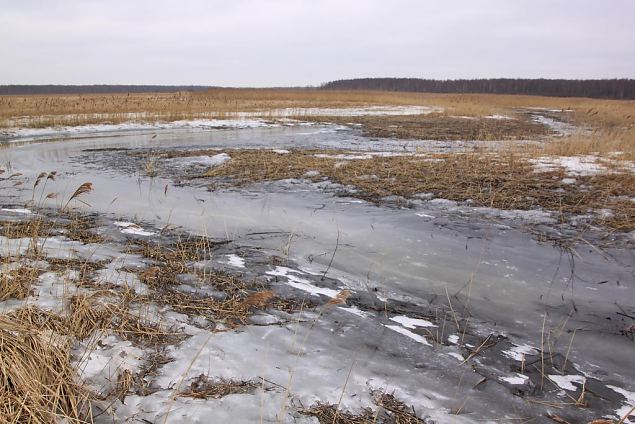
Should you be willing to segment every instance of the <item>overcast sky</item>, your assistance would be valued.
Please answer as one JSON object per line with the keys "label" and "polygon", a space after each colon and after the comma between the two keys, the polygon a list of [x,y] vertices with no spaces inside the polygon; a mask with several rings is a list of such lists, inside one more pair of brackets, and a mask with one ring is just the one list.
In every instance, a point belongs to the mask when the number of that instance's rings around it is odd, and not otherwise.
{"label": "overcast sky", "polygon": [[333,79],[380,76],[401,76],[445,79],[492,77],[600,78],[635,77],[635,0],[629,0],[295,0],[107,0],[0,0],[0,84],[188,84],[238,86],[268,86],[313,85]]}

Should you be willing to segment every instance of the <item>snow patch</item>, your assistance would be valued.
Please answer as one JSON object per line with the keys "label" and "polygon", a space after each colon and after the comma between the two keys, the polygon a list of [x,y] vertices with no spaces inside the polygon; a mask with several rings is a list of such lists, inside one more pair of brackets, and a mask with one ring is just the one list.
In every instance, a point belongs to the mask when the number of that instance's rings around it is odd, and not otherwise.
{"label": "snow patch", "polygon": [[245,260],[242,258],[234,254],[228,254],[230,255],[226,255],[228,265],[238,268],[245,268]]}
{"label": "snow patch", "polygon": [[555,383],[559,388],[569,391],[576,391],[577,387],[572,384],[577,383],[581,385],[585,383],[586,379],[584,376],[578,375],[548,375],[549,379]]}
{"label": "snow patch", "polygon": [[486,119],[501,120],[514,120],[515,118],[505,115],[494,114],[492,115],[485,116]]}
{"label": "snow patch", "polygon": [[502,354],[508,357],[517,361],[523,361],[526,355],[534,355],[538,353],[537,349],[527,344],[523,344],[521,345],[514,345],[511,349],[502,351]]}
{"label": "snow patch", "polygon": [[136,223],[119,221],[112,224],[122,228],[121,232],[125,234],[135,235],[142,236],[152,236],[156,234],[154,232],[146,231]]}
{"label": "snow patch", "polygon": [[438,327],[429,321],[422,319],[418,319],[412,318],[405,316],[396,316],[389,319],[398,323],[399,323],[405,327],[410,329],[414,329],[417,327]]}
{"label": "snow patch", "polygon": [[522,385],[526,383],[529,379],[529,377],[525,375],[518,373],[517,372],[515,376],[505,377],[501,377],[501,381],[503,381],[513,385]]}
{"label": "snow patch", "polygon": [[461,362],[462,362],[466,359],[460,354],[455,352],[448,352],[448,355],[456,359]]}
{"label": "snow patch", "polygon": [[558,168],[564,168],[567,174],[573,176],[591,176],[607,171],[606,167],[598,163],[598,156],[586,155],[585,156],[555,157],[546,156],[535,159],[529,159],[530,163],[534,164],[534,168],[535,172],[548,172],[556,170]]}
{"label": "snow patch", "polygon": [[417,342],[428,346],[432,346],[424,337],[418,334],[412,332],[406,329],[401,326],[395,325],[385,325],[385,327],[403,335]]}
{"label": "snow patch", "polygon": [[33,213],[31,210],[23,208],[2,208],[1,211],[6,212],[17,214],[30,215]]}
{"label": "snow patch", "polygon": [[303,272],[282,266],[277,266],[274,270],[265,272],[268,275],[275,276],[279,276],[287,278],[287,284],[290,286],[307,292],[314,296],[323,295],[333,298],[337,296],[341,291],[313,285],[311,281],[293,274],[304,274]]}

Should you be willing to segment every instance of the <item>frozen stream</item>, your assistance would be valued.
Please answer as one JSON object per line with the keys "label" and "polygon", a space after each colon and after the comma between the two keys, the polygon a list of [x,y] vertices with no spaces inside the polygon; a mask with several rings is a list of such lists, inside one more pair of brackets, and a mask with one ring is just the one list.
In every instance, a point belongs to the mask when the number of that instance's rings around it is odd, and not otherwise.
{"label": "frozen stream", "polygon": [[[321,274],[327,269],[337,242],[338,247],[327,275],[340,281],[342,286],[359,292],[372,291],[382,298],[406,300],[412,304],[448,304],[448,300],[468,306],[470,321],[478,333],[504,335],[517,346],[541,347],[544,313],[546,329],[576,330],[569,358],[582,372],[629,392],[635,392],[635,350],[632,340],[620,333],[627,321],[619,313],[635,315],[634,251],[620,248],[603,253],[581,242],[573,256],[550,244],[536,242],[527,232],[501,223],[465,215],[455,210],[423,203],[415,209],[379,207],[351,198],[334,196],[306,182],[258,184],[244,189],[211,191],[195,186],[174,186],[171,181],[160,178],[149,179],[134,170],[125,150],[101,152],[94,149],[194,149],[215,147],[284,149],[295,148],[337,148],[401,152],[415,150],[422,142],[365,139],[355,131],[336,126],[318,125],[209,130],[167,130],[151,132],[127,132],[57,141],[14,144],[0,150],[0,165],[31,181],[18,188],[3,185],[2,205],[20,205],[32,197],[31,185],[40,172],[58,171],[58,179],[46,183],[45,192],[60,192],[58,199],[40,200],[41,206],[56,206],[83,182],[92,182],[95,190],[83,199],[97,212],[158,227],[170,224],[213,237],[233,240],[236,245],[263,249],[291,259],[303,270]],[[512,405],[490,403],[476,418],[511,412]],[[429,383],[444,379],[440,364],[423,381]],[[563,355],[571,336],[565,332],[556,345]],[[503,396],[498,389],[473,396]],[[456,386],[457,370],[448,371],[448,377]],[[341,339],[330,349],[343,349]],[[107,166],[113,158],[120,162],[118,166]],[[318,366],[334,366],[325,359]],[[407,387],[416,386],[417,381],[408,381]],[[109,161],[102,161],[103,154],[109,154]]]}

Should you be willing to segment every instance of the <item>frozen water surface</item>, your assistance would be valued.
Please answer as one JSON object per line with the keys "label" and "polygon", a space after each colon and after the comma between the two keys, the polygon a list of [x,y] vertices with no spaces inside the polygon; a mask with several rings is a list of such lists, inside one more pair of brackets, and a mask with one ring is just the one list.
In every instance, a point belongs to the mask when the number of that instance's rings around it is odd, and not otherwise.
{"label": "frozen water surface", "polygon": [[[351,409],[370,405],[369,388],[393,389],[406,403],[440,422],[488,422],[532,410],[506,387],[528,385],[520,364],[535,363],[546,330],[553,337],[563,328],[576,331],[567,360],[617,389],[609,390],[619,401],[609,413],[615,418],[634,389],[633,342],[621,333],[626,322],[621,314],[632,315],[635,304],[632,249],[613,249],[603,252],[581,243],[571,255],[554,245],[539,242],[521,229],[465,214],[452,205],[421,202],[415,211],[336,197],[307,182],[256,184],[245,188],[211,191],[191,185],[174,185],[170,179],[143,177],[140,169],[134,169],[126,149],[263,148],[282,152],[295,148],[338,148],[360,152],[414,152],[422,146],[442,148],[443,143],[364,138],[357,131],[326,125],[215,129],[191,128],[109,133],[65,141],[14,143],[0,152],[0,164],[32,183],[40,172],[57,171],[56,181],[47,181],[45,192],[59,192],[57,199],[42,199],[44,206],[58,206],[83,182],[93,182],[94,191],[83,197],[88,209],[118,221],[116,231],[153,238],[165,224],[217,238],[232,240],[234,244],[288,257],[295,266],[266,268],[257,272],[289,290],[299,290],[325,302],[346,288],[367,301],[364,307],[334,308],[324,315],[278,326],[250,325],[241,330],[214,334],[189,326],[185,329],[192,337],[170,349],[178,360],[160,371],[158,386],[171,388],[185,373],[188,380],[210,369],[215,377],[266,378],[289,389],[306,406],[319,400],[336,403],[344,389],[343,405]],[[210,416],[222,421],[239,416],[263,418],[264,423],[284,421],[279,412],[287,400],[281,393],[264,391],[205,402],[186,398],[173,399],[167,389],[145,397],[128,397],[116,414],[121,417],[144,410],[140,418],[160,422],[171,407],[170,422],[188,422]],[[136,259],[106,246],[87,246],[58,237],[47,241],[45,248],[54,257],[81,257],[89,255],[113,262]],[[465,338],[453,325],[452,315],[436,320],[424,314],[433,304],[469,309],[472,338]],[[23,215],[18,207],[33,197],[30,189],[3,185],[3,215]],[[113,264],[101,278],[142,291],[147,289]],[[548,377],[565,389],[576,388],[583,377],[569,373]],[[3,253],[25,250],[31,241],[1,239]],[[249,270],[249,261],[230,253],[220,261],[236,269]],[[507,341],[462,363],[487,338]],[[91,376],[104,360],[98,350],[83,372]],[[573,335],[565,332],[555,347],[563,356]],[[497,370],[487,384],[480,383],[484,367]],[[56,282],[42,275],[42,287],[54,288]],[[499,213],[499,219],[518,220],[513,213]],[[128,345],[113,340],[114,349],[129,349]],[[385,309],[384,302],[395,302],[395,311]],[[451,415],[451,410],[462,406],[463,415]]]}

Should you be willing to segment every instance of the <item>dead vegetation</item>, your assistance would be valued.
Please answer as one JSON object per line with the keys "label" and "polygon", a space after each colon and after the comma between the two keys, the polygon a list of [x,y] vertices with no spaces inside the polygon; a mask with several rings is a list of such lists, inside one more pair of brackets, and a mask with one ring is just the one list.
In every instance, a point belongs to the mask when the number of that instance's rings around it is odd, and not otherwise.
{"label": "dead vegetation", "polygon": [[30,306],[21,308],[6,315],[23,323],[81,341],[99,332],[112,331],[124,340],[128,340],[138,345],[151,346],[182,340],[182,335],[177,331],[166,327],[141,314],[131,313],[131,306],[125,297],[111,291],[104,291],[87,294],[75,295],[69,299],[67,313],[59,314]]}
{"label": "dead vegetation", "polygon": [[427,422],[419,417],[413,407],[407,405],[392,394],[375,391],[373,394],[373,402],[378,408],[374,411],[368,407],[357,413],[353,413],[348,411],[340,411],[338,405],[319,403],[308,408],[299,409],[300,414],[316,417],[321,424],[421,424]]}
{"label": "dead vegetation", "polygon": [[571,120],[577,124],[599,128],[609,127],[614,128],[632,126],[635,115],[635,102],[630,101],[509,95],[475,94],[442,94],[371,91],[319,90],[225,89],[216,88],[201,92],[56,95],[0,96],[0,127],[22,126],[33,127],[103,123],[117,123],[127,121],[170,121],[205,117],[210,118],[224,118],[240,112],[257,112],[265,117],[272,116],[269,111],[281,109],[364,107],[374,105],[417,105],[443,108],[442,115],[480,117],[496,114],[508,114],[520,108],[539,108],[553,110],[570,110]]}
{"label": "dead vegetation", "polygon": [[252,393],[262,385],[255,381],[245,381],[230,379],[210,379],[206,374],[201,374],[192,381],[188,389],[178,395],[185,397],[191,397],[197,399],[218,399],[231,394],[241,394]]}
{"label": "dead vegetation", "polygon": [[69,345],[67,340],[43,329],[6,316],[0,316],[0,421],[10,423],[35,423],[48,424],[64,420],[69,423],[78,424],[92,421],[88,407],[88,393],[84,391],[78,381],[76,370],[71,366]]}
{"label": "dead vegetation", "polygon": [[49,223],[41,219],[29,219],[31,220],[15,221],[0,221],[0,235],[11,239],[45,237],[51,234],[50,232],[52,225]]}
{"label": "dead vegetation", "polygon": [[353,123],[361,126],[365,135],[372,137],[380,137],[406,139],[435,140],[449,141],[462,140],[519,140],[534,139],[544,137],[551,133],[546,126],[533,121],[526,115],[516,114],[508,119],[496,119],[467,116],[462,117],[448,116],[443,113],[436,113],[425,115],[394,116],[382,115],[378,116],[332,117],[304,117],[303,120],[331,122],[346,125]]}
{"label": "dead vegetation", "polygon": [[31,292],[31,287],[41,273],[38,269],[26,266],[21,266],[11,270],[3,270],[0,274],[0,302],[11,298],[21,300],[29,296]]}
{"label": "dead vegetation", "polygon": [[[188,240],[179,240],[174,245],[169,245],[140,241],[140,245],[131,247],[131,252],[139,253],[148,258],[155,260],[157,263],[140,274],[140,280],[153,290],[152,299],[155,303],[168,305],[177,312],[191,316],[204,317],[213,322],[222,322],[230,327],[243,326],[246,322],[247,318],[256,311],[272,308],[288,312],[295,311],[307,306],[308,302],[299,302],[295,300],[279,298],[257,281],[245,281],[234,275],[220,271],[203,271],[195,268],[192,263],[208,258],[212,244],[208,239],[195,237]],[[215,295],[178,290],[182,283],[180,279],[185,274],[195,281],[193,289],[203,287],[216,291]]]}

